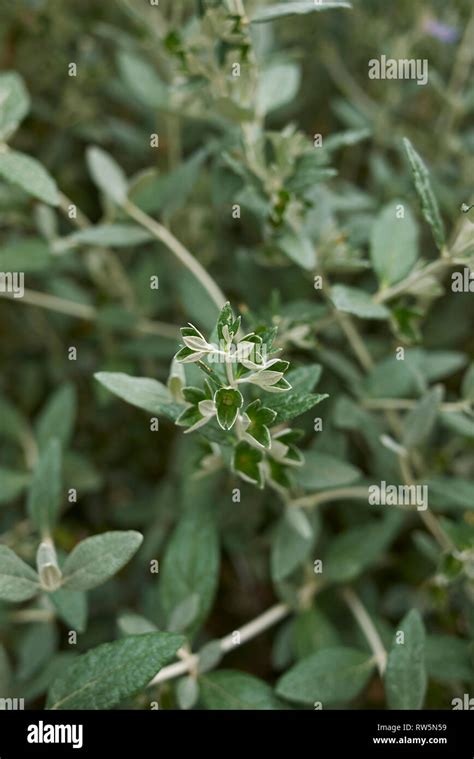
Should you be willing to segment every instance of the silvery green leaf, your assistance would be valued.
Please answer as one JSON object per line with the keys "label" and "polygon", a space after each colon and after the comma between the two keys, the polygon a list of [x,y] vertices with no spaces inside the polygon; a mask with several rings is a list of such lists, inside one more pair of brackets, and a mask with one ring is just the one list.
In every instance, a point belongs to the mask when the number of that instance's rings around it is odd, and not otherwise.
{"label": "silvery green leaf", "polygon": [[462,397],[474,403],[474,361],[469,366],[464,375],[462,383]]}
{"label": "silvery green leaf", "polygon": [[53,243],[58,236],[58,220],[54,210],[47,205],[41,203],[35,206],[34,215],[35,223],[41,238],[49,243]]}
{"label": "silvery green leaf", "polygon": [[[395,636],[395,640],[388,656],[385,678],[385,689],[389,709],[402,709],[415,710],[423,707],[427,683],[427,678],[425,660],[425,632],[423,622],[418,610],[412,610],[403,619]],[[397,642],[397,635],[401,631],[404,635],[404,642]]]}
{"label": "silvery green leaf", "polygon": [[441,412],[439,415],[439,419],[442,425],[454,433],[472,439],[474,438],[474,418],[463,413]]}
{"label": "silvery green leaf", "polygon": [[319,380],[321,375],[322,367],[318,364],[310,364],[290,371],[286,374],[286,378],[291,385],[291,389],[286,393],[272,397],[271,408],[278,413],[273,423],[276,425],[286,422],[306,412],[329,396],[326,394],[314,394],[311,392]]}
{"label": "silvery green leaf", "polygon": [[310,270],[314,268],[316,261],[315,247],[311,240],[303,232],[297,233],[293,229],[289,229],[277,238],[277,243],[279,248],[286,256],[306,270]]}
{"label": "silvery green leaf", "polygon": [[123,51],[118,54],[118,61],[120,73],[124,81],[133,95],[137,98],[146,106],[152,108],[159,108],[165,106],[168,100],[168,88],[155,71],[147,62],[137,55],[127,51]]}
{"label": "silvery green leaf", "polygon": [[362,475],[361,471],[348,462],[342,461],[335,457],[317,450],[309,449],[304,452],[305,462],[301,468],[295,473],[296,481],[307,490],[317,490],[346,485],[359,479]]}
{"label": "silvery green leaf", "polygon": [[434,426],[437,418],[440,404],[444,394],[444,388],[441,386],[436,386],[429,391],[425,395],[407,415],[404,422],[403,443],[405,447],[410,449],[419,445],[426,441]]}
{"label": "silvery green leaf", "polygon": [[285,403],[292,393],[297,393],[301,394],[309,393],[314,390],[322,374],[322,366],[319,364],[306,364],[305,366],[301,366],[288,372],[287,377],[292,387],[292,392],[283,397],[272,399],[272,408]]}
{"label": "silvery green leaf", "polygon": [[372,675],[375,667],[374,658],[369,654],[353,649],[340,646],[332,648],[326,648],[301,660],[278,680],[276,691],[279,696],[298,703],[311,704],[321,702],[324,707],[336,704],[348,703],[360,693]]}
{"label": "silvery green leaf", "polygon": [[31,519],[40,533],[50,533],[54,527],[58,516],[61,504],[62,472],[62,458],[60,442],[55,438],[50,438],[43,450],[37,462],[33,475],[30,488],[28,502],[28,511]]}
{"label": "silvery green leaf", "polygon": [[81,245],[123,247],[129,247],[142,244],[152,239],[149,232],[135,225],[129,224],[117,224],[105,224],[88,227],[77,231],[55,242],[54,247],[56,251],[64,251]]}
{"label": "silvery green leaf", "polygon": [[307,560],[314,545],[315,537],[311,523],[303,511],[294,507],[289,507],[280,519],[272,544],[271,555],[271,567],[272,577],[275,582],[279,582],[292,573],[297,567],[302,565]]}
{"label": "silvery green leaf", "polygon": [[36,572],[13,552],[11,549],[4,545],[0,545],[0,600],[6,601],[19,602],[27,600],[37,595],[40,589],[39,582],[39,578]]}
{"label": "silvery green leaf", "polygon": [[399,360],[394,356],[389,356],[378,363],[369,373],[363,384],[369,397],[374,398],[403,398],[408,397],[416,393],[420,394],[426,391],[429,383],[442,379],[456,372],[466,364],[466,355],[456,351],[430,351],[417,349],[405,349],[405,360]]}
{"label": "silvery green leaf", "polygon": [[122,399],[131,404],[154,414],[162,414],[175,421],[183,407],[173,402],[168,388],[162,383],[155,379],[138,377],[133,377],[123,373],[99,372],[94,375],[97,380],[110,391]]}
{"label": "silvery green leaf", "polygon": [[169,631],[174,632],[183,632],[191,626],[199,613],[200,607],[200,598],[197,593],[193,593],[176,606],[170,616],[168,626]]}
{"label": "silvery green leaf", "polygon": [[197,351],[191,348],[185,346],[179,350],[175,357],[176,360],[181,363],[194,363],[199,361],[206,356],[207,350],[201,351]]}
{"label": "silvery green leaf", "polygon": [[336,536],[331,542],[323,559],[323,570],[325,579],[335,582],[347,582],[352,580],[372,565],[383,558],[389,545],[394,539],[401,525],[404,516],[397,512],[393,512],[383,519],[375,519],[361,526],[355,527]]}
{"label": "silvery green leaf", "polygon": [[128,183],[126,176],[122,169],[110,155],[99,147],[89,147],[86,154],[89,171],[94,182],[101,191],[118,205],[123,205],[127,199]]}
{"label": "silvery green leaf", "polygon": [[167,387],[170,393],[171,397],[176,403],[180,403],[184,402],[183,391],[186,385],[186,377],[185,368],[182,363],[178,361],[175,356],[172,361],[167,383]]}
{"label": "silvery green leaf", "polygon": [[351,4],[342,0],[324,0],[320,2],[315,0],[298,0],[291,2],[286,2],[276,3],[262,9],[251,19],[251,23],[260,23],[295,15],[307,14],[320,11],[337,9],[342,8],[352,8]]}
{"label": "silvery green leaf", "polygon": [[373,319],[380,320],[387,319],[390,313],[386,307],[374,301],[371,295],[364,291],[353,287],[337,284],[332,287],[330,295],[332,301],[335,307],[340,311],[349,313],[364,319]]}
{"label": "silvery green leaf", "polygon": [[243,404],[243,396],[237,389],[230,388],[222,388],[217,391],[214,397],[214,401],[216,409],[218,423],[221,428],[226,431],[232,429],[237,417],[239,411]]}
{"label": "silvery green leaf", "polygon": [[67,626],[81,634],[85,631],[87,619],[87,597],[85,593],[81,591],[71,590],[65,588],[61,588],[48,594],[48,598],[53,604],[59,616]]}
{"label": "silvery green leaf", "polygon": [[[275,425],[288,421],[308,411],[330,396],[326,394],[318,394],[308,393],[300,394],[299,392],[290,390],[283,396],[277,397],[277,401],[281,398],[282,402],[271,401],[272,409],[277,411],[277,416],[275,420]],[[291,383],[291,373],[288,373],[288,379]]]}
{"label": "silvery green leaf", "polygon": [[446,242],[444,223],[443,223],[439,209],[438,203],[432,189],[429,172],[423,160],[408,139],[404,138],[404,145],[412,171],[415,185],[418,194],[421,201],[422,211],[425,219],[431,227],[434,239],[439,249],[443,248]]}
{"label": "silvery green leaf", "polygon": [[361,129],[351,129],[333,134],[325,138],[324,143],[324,149],[328,151],[334,151],[342,147],[351,146],[369,138],[372,134],[371,128],[363,128]]}
{"label": "silvery green leaf", "polygon": [[133,635],[159,631],[155,624],[141,615],[131,612],[123,612],[118,618],[118,627],[123,635]]}
{"label": "silvery green leaf", "polygon": [[264,115],[285,105],[293,100],[297,93],[300,85],[301,77],[300,68],[297,64],[288,62],[284,63],[277,62],[263,69],[259,77],[257,93],[256,97],[257,109]]}
{"label": "silvery green leaf", "polygon": [[194,510],[190,509],[181,518],[172,535],[166,550],[160,573],[159,593],[160,600],[167,619],[171,620],[173,614],[179,604],[196,594],[200,603],[192,621],[186,625],[188,634],[193,634],[205,619],[212,605],[217,586],[219,566],[219,540],[214,517],[208,508]]}
{"label": "silvery green leaf", "polygon": [[191,709],[196,703],[199,697],[200,688],[197,679],[190,675],[178,680],[176,688],[176,696],[179,707],[184,710]]}
{"label": "silvery green leaf", "polygon": [[55,182],[52,178],[38,161],[28,155],[9,149],[4,152],[0,149],[0,176],[12,183],[19,186],[23,190],[30,195],[44,202],[55,206],[59,204],[59,196],[57,187]]}
{"label": "silvery green leaf", "polygon": [[[409,208],[400,201],[392,201],[384,207],[375,220],[371,234],[371,259],[378,278],[382,286],[387,286],[396,283],[405,277],[411,270],[416,262],[418,255],[418,228]],[[403,216],[399,217],[399,207],[404,209]]]}
{"label": "silvery green leaf", "polygon": [[[143,210],[148,213],[161,212],[165,211],[170,214],[185,206],[199,177],[203,165],[210,152],[210,144],[197,150],[188,158],[177,165],[173,170],[166,174],[151,171],[140,180],[140,176],[136,182],[132,179],[130,188],[129,197]],[[209,325],[210,330],[213,325]]]}
{"label": "silvery green leaf", "polygon": [[23,80],[21,76],[15,72],[5,72],[0,75],[0,140],[5,141],[14,133],[23,119],[28,113],[30,106],[30,99]]}
{"label": "silvery green leaf", "polygon": [[198,669],[199,673],[203,674],[215,668],[220,662],[224,654],[220,641],[214,640],[204,645],[199,651],[199,656]]}
{"label": "silvery green leaf", "polygon": [[182,636],[161,632],[130,636],[111,643],[102,644],[75,659],[53,682],[48,693],[47,708],[55,710],[111,709],[142,690],[161,668],[171,660],[185,640]]}
{"label": "silvery green leaf", "polygon": [[213,710],[269,710],[282,709],[283,705],[274,695],[270,685],[259,679],[246,673],[229,670],[220,670],[206,675],[200,678],[201,696],[206,708]]}
{"label": "silvery green leaf", "polygon": [[[13,440],[20,442],[29,435],[29,426],[28,421],[24,415],[9,401],[0,395],[0,417],[2,421],[0,429],[0,437]],[[10,267],[6,267],[6,271]]]}
{"label": "silvery green leaf", "polygon": [[428,381],[437,381],[456,372],[466,365],[467,359],[466,355],[459,351],[449,350],[441,350],[437,351],[427,350],[420,350],[417,354],[414,349],[409,355],[415,365],[419,362],[419,368],[425,375]]}
{"label": "silvery green leaf", "polygon": [[65,588],[83,591],[93,588],[105,582],[123,567],[137,551],[143,540],[143,536],[135,531],[117,531],[108,532],[85,539],[78,544],[67,558],[63,567],[63,580]]}
{"label": "silvery green leaf", "polygon": [[427,483],[430,496],[430,506],[438,510],[463,510],[474,511],[474,483],[470,480],[459,477],[438,476],[430,479]]}
{"label": "silvery green leaf", "polygon": [[296,659],[303,659],[312,654],[323,649],[338,646],[340,642],[339,636],[336,630],[326,615],[317,607],[313,606],[303,610],[295,617],[293,628],[293,648]]}
{"label": "silvery green leaf", "polygon": [[49,398],[46,404],[43,408],[37,420],[36,427],[36,433],[38,444],[40,450],[47,446],[52,438],[57,438],[64,448],[69,444],[74,427],[76,415],[77,403],[77,398],[75,388],[71,383],[65,383]]}
{"label": "silvery green leaf", "polygon": [[192,336],[183,336],[183,342],[187,348],[193,351],[201,352],[202,355],[207,352],[209,348],[209,345],[206,340],[200,337]]}

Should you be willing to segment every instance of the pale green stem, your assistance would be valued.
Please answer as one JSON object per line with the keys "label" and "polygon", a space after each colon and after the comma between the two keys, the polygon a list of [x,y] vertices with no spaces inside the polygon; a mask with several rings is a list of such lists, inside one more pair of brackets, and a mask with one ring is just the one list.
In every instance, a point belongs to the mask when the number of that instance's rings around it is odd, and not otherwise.
{"label": "pale green stem", "polygon": [[[234,631],[219,640],[219,645],[223,654],[231,651],[262,633],[262,632],[278,623],[283,619],[291,612],[291,608],[288,604],[282,603],[278,603],[236,631]],[[197,670],[199,662],[199,656],[196,654],[190,654],[186,651],[186,656],[180,661],[163,668],[153,679],[149,684],[150,687]]]}
{"label": "pale green stem", "polygon": [[357,595],[350,589],[346,588],[341,593],[364,635],[374,655],[380,676],[383,677],[386,668],[387,660],[387,653],[379,635],[367,611]]}
{"label": "pale green stem", "polygon": [[46,623],[54,620],[55,616],[54,612],[43,609],[26,609],[12,612],[11,617],[12,621],[16,623],[23,623],[42,622]]}
{"label": "pale green stem", "polygon": [[215,281],[176,237],[165,227],[145,213],[138,207],[130,201],[126,201],[124,205],[124,209],[128,214],[132,218],[139,224],[148,230],[158,240],[163,243],[194,276],[200,283],[207,292],[214,303],[220,309],[226,304],[226,298]]}
{"label": "pale green stem", "polygon": [[[455,550],[455,546],[448,534],[444,530],[439,521],[429,510],[418,512],[421,519],[424,523],[426,527],[430,532],[443,550],[451,552]],[[410,463],[407,458],[403,456],[398,456],[401,471],[406,485],[411,486],[416,484],[415,478],[412,471]]]}
{"label": "pale green stem", "polygon": [[361,487],[343,488],[339,488],[318,493],[313,493],[294,500],[289,503],[290,506],[300,508],[312,508],[332,501],[348,499],[367,500],[369,495],[367,486],[359,486]]}

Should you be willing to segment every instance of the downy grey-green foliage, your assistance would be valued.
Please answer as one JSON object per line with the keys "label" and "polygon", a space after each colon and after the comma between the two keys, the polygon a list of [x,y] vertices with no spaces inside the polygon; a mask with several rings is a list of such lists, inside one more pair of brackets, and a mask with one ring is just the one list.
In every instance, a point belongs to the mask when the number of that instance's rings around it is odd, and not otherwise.
{"label": "downy grey-green foliage", "polygon": [[[472,356],[474,228],[472,185],[472,9],[467,1],[425,3],[267,2],[260,0],[163,0],[158,4],[127,0],[76,8],[45,0],[22,3],[24,18],[8,7],[0,10],[0,34],[5,50],[0,77],[1,344],[0,445],[0,697],[23,697],[28,707],[52,709],[174,709],[455,708],[473,685],[474,593],[474,365]],[[429,82],[369,78],[367,69],[375,54],[395,50],[429,64]],[[26,285],[15,293],[7,273],[23,273]]]}

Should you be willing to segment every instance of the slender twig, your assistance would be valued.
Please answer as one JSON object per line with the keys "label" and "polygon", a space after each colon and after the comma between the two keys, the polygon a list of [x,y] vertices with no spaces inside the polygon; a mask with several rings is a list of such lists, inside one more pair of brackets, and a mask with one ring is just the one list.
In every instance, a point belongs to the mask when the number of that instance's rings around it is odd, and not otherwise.
{"label": "slender twig", "polygon": [[[435,539],[443,550],[451,552],[455,549],[455,545],[449,536],[445,531],[438,520],[429,510],[424,511],[418,511],[419,515],[425,526]],[[416,484],[415,478],[409,460],[403,456],[399,456],[400,469],[406,485],[411,486]]]}
{"label": "slender twig", "polygon": [[54,620],[55,616],[54,612],[46,609],[23,609],[11,613],[11,618],[14,623],[25,623],[29,624],[33,622],[42,622],[46,623]]}
{"label": "slender twig", "polygon": [[354,353],[362,367],[366,371],[370,371],[373,367],[373,360],[364,342],[358,332],[349,314],[339,311],[334,305],[331,298],[331,287],[326,274],[322,272],[321,279],[323,284],[322,288],[322,292],[331,309],[334,318],[345,335]]}
{"label": "slender twig", "polygon": [[349,316],[349,315],[336,310],[335,313],[335,317],[342,330],[345,334],[351,346],[361,365],[366,371],[370,371],[374,365],[373,360],[365,344],[361,338],[358,331],[355,327],[353,321]]}
{"label": "slender twig", "polygon": [[321,504],[337,500],[351,499],[362,500],[368,499],[368,486],[355,487],[339,488],[331,490],[327,490],[319,493],[312,493],[306,496],[301,497],[290,502],[291,507],[308,508],[312,508]]}
{"label": "slender twig", "polygon": [[[91,223],[87,216],[83,213],[71,199],[60,191],[59,196],[59,208],[65,217],[79,229],[85,229],[91,226]],[[72,206],[75,210],[75,216],[73,217],[69,216],[69,211]]]}
{"label": "slender twig", "polygon": [[378,633],[367,611],[357,595],[351,589],[347,588],[340,592],[351,611],[365,636],[374,655],[380,676],[383,677],[386,668],[387,660],[387,653]]}
{"label": "slender twig", "polygon": [[[291,607],[283,602],[275,605],[239,629],[225,636],[218,641],[222,652],[224,654],[232,650],[257,636],[283,619],[290,613]],[[148,686],[152,686],[170,680],[190,672],[193,668],[195,671],[199,663],[199,656],[196,654],[190,654],[180,661],[163,668],[153,679]]]}
{"label": "slender twig", "polygon": [[220,310],[225,303],[227,299],[214,280],[207,272],[198,261],[185,247],[168,229],[145,213],[140,208],[130,201],[126,201],[124,205],[124,209],[128,214],[132,218],[139,224],[148,230],[158,240],[163,243],[194,276],[200,283],[207,292],[212,300]]}

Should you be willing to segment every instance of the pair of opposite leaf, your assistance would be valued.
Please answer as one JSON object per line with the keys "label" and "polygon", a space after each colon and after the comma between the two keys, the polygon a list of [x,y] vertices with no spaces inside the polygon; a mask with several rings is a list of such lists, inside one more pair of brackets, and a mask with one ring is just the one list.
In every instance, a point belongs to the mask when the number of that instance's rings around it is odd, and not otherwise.
{"label": "pair of opposite leaf", "polygon": [[72,591],[87,591],[103,583],[120,570],[137,551],[143,539],[142,535],[135,531],[114,531],[91,537],[80,542],[73,550],[60,568],[53,543],[49,540],[41,543],[37,552],[37,572],[25,562],[12,550],[4,545],[0,545],[0,599],[12,602],[20,602],[28,600],[42,592],[53,593],[59,590]]}
{"label": "pair of opposite leaf", "polygon": [[[208,341],[192,323],[180,330],[184,344],[174,358],[180,364],[195,363],[207,374],[203,389],[194,387],[184,387],[181,393],[187,406],[176,421],[178,425],[187,427],[187,433],[197,430],[215,418],[221,429],[227,432],[234,429],[236,438],[231,467],[244,479],[262,488],[265,477],[286,488],[289,480],[281,467],[300,465],[303,461],[302,456],[294,444],[301,433],[286,429],[280,430],[272,434],[270,429],[277,416],[277,412],[266,406],[257,398],[247,404],[240,389],[245,383],[270,393],[284,393],[292,388],[284,377],[290,363],[274,356],[271,346],[274,334],[270,333],[266,341],[259,335],[251,333],[239,338],[240,318],[235,319],[230,305],[226,304],[221,311],[217,325],[217,344]],[[212,368],[212,364],[224,366],[225,372],[224,379]]]}

